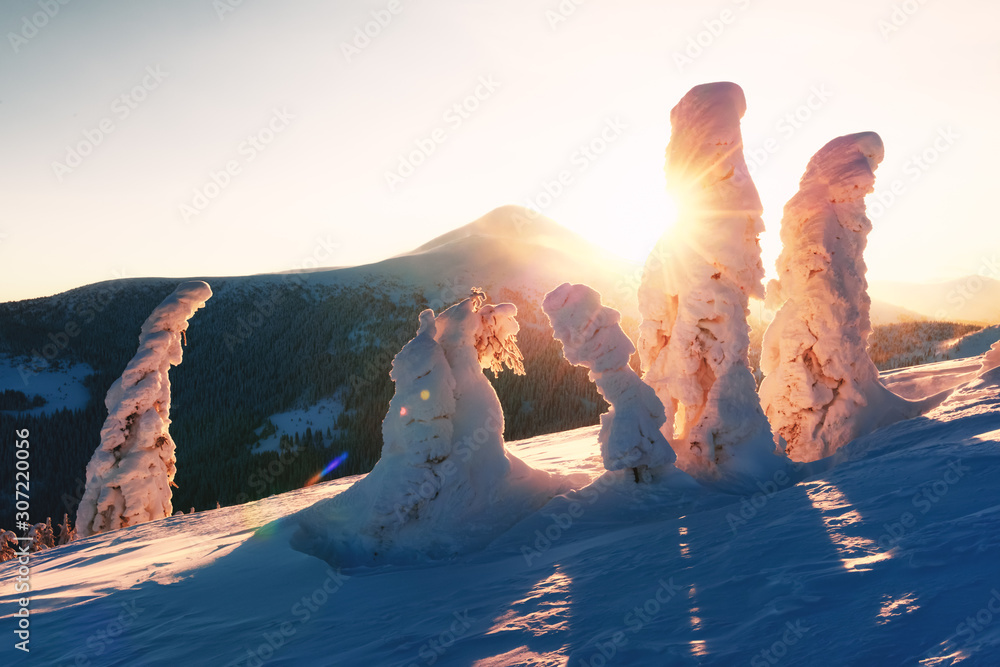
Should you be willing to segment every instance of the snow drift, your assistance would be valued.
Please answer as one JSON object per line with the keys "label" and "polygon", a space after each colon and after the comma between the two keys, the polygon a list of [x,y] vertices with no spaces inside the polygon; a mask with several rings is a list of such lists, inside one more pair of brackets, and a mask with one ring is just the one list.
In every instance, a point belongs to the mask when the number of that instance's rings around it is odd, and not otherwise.
{"label": "snow drift", "polygon": [[992,345],[989,351],[984,355],[982,365],[980,370],[980,374],[984,374],[996,368],[1000,367],[1000,340]]}
{"label": "snow drift", "polygon": [[105,402],[109,413],[101,431],[101,443],[88,464],[85,492],[78,509],[75,531],[82,537],[173,515],[170,490],[175,474],[175,445],[168,432],[171,396],[168,370],[182,361],[182,339],[186,334],[189,319],[213,295],[209,285],[201,281],[184,282],[158,306],[142,325],[138,350],[119,379],[109,389]]}
{"label": "snow drift", "polygon": [[787,443],[786,452],[795,460],[810,461],[826,457],[851,440],[884,425],[919,414],[924,407],[893,395],[878,379],[878,372],[866,349],[872,328],[863,254],[872,225],[866,215],[865,196],[874,190],[875,170],[884,157],[883,141],[873,131],[839,137],[828,143],[810,160],[797,192],[785,207],[781,230],[783,249],[777,261],[779,279],[769,285],[768,300],[775,304],[784,302],[765,334],[761,363],[765,378],[760,389],[761,401],[774,429]]}
{"label": "snow drift", "polygon": [[[532,465],[566,475],[585,474],[590,486],[558,497],[474,556],[414,567],[382,567],[347,573],[292,548],[274,522],[342,492],[358,478],[343,478],[244,504],[148,523],[31,555],[31,659],[8,641],[0,645],[0,665],[68,665],[400,665],[679,665],[976,665],[1000,665],[1000,624],[997,620],[997,555],[1000,543],[1000,380],[996,371],[976,379],[981,357],[895,370],[896,385],[921,396],[954,386],[958,391],[928,417],[901,422],[845,446],[802,481],[774,479],[749,495],[656,493],[658,485],[602,484],[609,476],[593,453],[596,426],[504,445]],[[0,623],[17,627],[19,562],[0,563]],[[523,546],[539,550],[529,560]],[[570,525],[562,515],[577,509]]]}
{"label": "snow drift", "polygon": [[758,236],[764,229],[761,217],[762,205],[744,161],[740,121],[747,107],[742,89],[734,83],[711,83],[692,88],[671,112],[671,135],[666,158],[667,185],[678,207],[677,225],[665,233],[646,262],[639,297],[642,320],[638,347],[645,380],[654,389],[668,413],[663,435],[673,440],[680,468],[697,476],[719,476],[742,469],[771,467],[777,459],[772,434],[756,393],[756,383],[749,366],[749,330],[747,319],[750,296],[763,297],[763,269]]}
{"label": "snow drift", "polygon": [[568,487],[561,478],[533,469],[505,451],[503,439],[504,421],[501,405],[483,370],[499,373],[504,365],[523,375],[521,356],[516,344],[516,307],[512,304],[486,305],[484,293],[475,290],[472,296],[435,317],[433,310],[422,311],[417,335],[394,357],[391,376],[397,386],[383,425],[384,444],[380,461],[365,478],[336,498],[319,503],[296,518],[300,530],[292,537],[295,548],[341,566],[444,558],[481,546]]}
{"label": "snow drift", "polygon": [[602,305],[600,294],[588,286],[565,283],[545,296],[542,306],[553,328],[555,337],[562,343],[564,355],[570,363],[588,368],[590,377],[612,408],[601,416],[600,445],[605,468],[610,471],[632,468],[637,482],[648,480],[651,471],[668,465],[672,471],[676,456],[661,431],[666,421],[663,405],[654,392],[628,365],[635,348],[620,325],[621,314],[617,311]]}

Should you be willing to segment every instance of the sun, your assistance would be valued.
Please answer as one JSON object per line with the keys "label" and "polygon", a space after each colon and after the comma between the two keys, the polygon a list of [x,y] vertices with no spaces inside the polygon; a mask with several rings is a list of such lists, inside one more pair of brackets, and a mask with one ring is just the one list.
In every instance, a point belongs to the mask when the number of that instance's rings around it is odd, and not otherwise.
{"label": "sun", "polygon": [[646,171],[635,169],[622,176],[602,193],[600,199],[591,196],[587,206],[578,208],[573,216],[579,223],[578,229],[603,249],[633,262],[643,264],[661,237],[675,226],[678,217],[677,208],[671,195],[666,191],[662,170],[653,170],[652,176]]}
{"label": "sun", "polygon": [[667,190],[663,147],[667,139],[661,128],[646,128],[618,144],[576,180],[572,193],[553,207],[552,217],[570,227],[606,251],[635,263],[643,264],[663,234],[674,227],[678,216],[676,204]]}
{"label": "sun", "polygon": [[636,233],[629,246],[635,254],[631,256],[625,255],[630,259],[644,262],[662,236],[672,231],[676,225],[678,218],[678,209],[674,198],[664,190],[653,195],[649,194],[642,203],[641,209],[636,213]]}

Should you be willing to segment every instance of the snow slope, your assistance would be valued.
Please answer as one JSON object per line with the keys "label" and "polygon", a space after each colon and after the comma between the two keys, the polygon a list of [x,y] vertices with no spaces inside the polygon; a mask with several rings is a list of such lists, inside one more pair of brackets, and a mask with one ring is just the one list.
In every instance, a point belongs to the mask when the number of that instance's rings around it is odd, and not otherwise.
{"label": "snow slope", "polygon": [[1000,340],[1000,325],[996,325],[985,328],[962,337],[956,341],[948,341],[943,350],[952,358],[966,358],[983,354],[987,352],[993,344]]}
{"label": "snow slope", "polygon": [[[334,398],[325,398],[307,407],[295,409],[271,415],[266,421],[274,425],[275,431],[267,437],[259,438],[250,448],[255,452],[262,452],[266,451],[279,452],[280,439],[284,435],[291,437],[298,433],[305,433],[306,428],[311,428],[314,432],[318,430],[326,433],[327,428],[333,432],[338,418],[344,411],[342,403]],[[265,426],[256,430],[260,434],[264,432]]]}
{"label": "snow slope", "polygon": [[59,366],[53,365],[47,368],[39,367],[35,368],[29,367],[30,359],[26,357],[12,357],[8,355],[0,355],[0,389],[12,389],[23,392],[31,399],[41,395],[46,401],[45,405],[20,414],[50,414],[64,408],[70,410],[83,409],[89,399],[89,393],[83,383],[84,379],[93,373],[93,369],[85,363],[74,364],[63,361]]}
{"label": "snow slope", "polygon": [[485,667],[512,665],[954,665],[1000,665],[1000,489],[1000,370],[978,379],[965,368],[979,361],[971,358],[902,370],[886,375],[898,392],[934,392],[950,384],[958,388],[949,400],[929,415],[895,424],[845,446],[834,457],[802,466],[796,480],[778,476],[753,495],[738,497],[674,483],[642,488],[617,482],[614,472],[603,475],[595,427],[507,444],[512,452],[534,467],[596,480],[586,488],[559,496],[480,552],[446,562],[337,571],[289,547],[290,522],[274,522],[344,490],[355,479],[342,479],[237,507],[169,518],[90,538],[32,557],[31,657],[13,649],[15,564],[0,564],[0,623],[8,638],[0,648],[0,665],[259,665],[391,665],[453,665]]}

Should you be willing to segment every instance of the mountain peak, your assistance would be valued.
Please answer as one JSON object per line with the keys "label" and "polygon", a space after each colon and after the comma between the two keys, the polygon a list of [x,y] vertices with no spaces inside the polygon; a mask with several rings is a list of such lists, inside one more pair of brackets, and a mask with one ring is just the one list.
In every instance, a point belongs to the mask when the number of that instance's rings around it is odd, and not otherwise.
{"label": "mountain peak", "polygon": [[538,212],[517,205],[506,205],[497,208],[474,221],[437,237],[408,254],[417,254],[431,251],[461,240],[477,237],[510,240],[519,240],[558,247],[568,242],[572,244],[585,242],[574,233]]}
{"label": "mountain peak", "polygon": [[557,223],[543,214],[521,206],[513,205],[505,205],[495,209],[465,227],[480,229],[489,234],[498,236],[525,235],[534,236],[540,233],[569,232]]}

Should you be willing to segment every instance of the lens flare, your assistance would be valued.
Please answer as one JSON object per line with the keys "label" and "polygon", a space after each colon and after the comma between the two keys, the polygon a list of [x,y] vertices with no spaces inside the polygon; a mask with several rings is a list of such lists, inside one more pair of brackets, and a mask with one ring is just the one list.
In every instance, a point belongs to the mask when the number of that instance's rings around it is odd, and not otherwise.
{"label": "lens flare", "polygon": [[324,477],[342,464],[348,457],[348,452],[343,452],[332,460],[325,468],[307,481],[305,485],[306,487],[311,486],[319,482]]}

